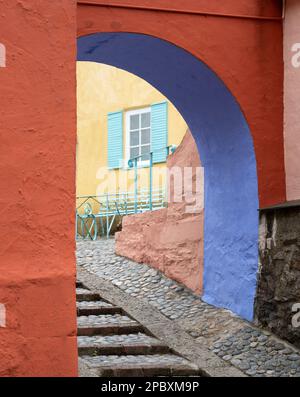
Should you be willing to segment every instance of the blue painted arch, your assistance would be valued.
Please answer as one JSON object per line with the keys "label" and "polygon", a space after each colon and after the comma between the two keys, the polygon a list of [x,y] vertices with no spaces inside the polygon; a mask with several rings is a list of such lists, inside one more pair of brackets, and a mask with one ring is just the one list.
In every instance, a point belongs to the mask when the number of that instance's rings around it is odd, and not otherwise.
{"label": "blue painted arch", "polygon": [[251,134],[248,125],[236,100],[222,81],[208,66],[188,52],[171,43],[148,35],[128,33],[95,33],[78,39],[78,60],[97,62],[114,66],[132,73],[144,79],[166,96],[176,107],[187,122],[197,144],[201,160],[205,170],[205,209],[204,232],[204,291],[203,300],[214,305],[227,308],[247,319],[252,320],[258,262],[258,190],[255,153]]}

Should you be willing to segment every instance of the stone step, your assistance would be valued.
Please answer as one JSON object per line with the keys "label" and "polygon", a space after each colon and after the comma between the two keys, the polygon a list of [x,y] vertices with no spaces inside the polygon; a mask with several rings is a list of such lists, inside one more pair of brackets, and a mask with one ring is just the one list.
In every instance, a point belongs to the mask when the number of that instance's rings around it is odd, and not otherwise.
{"label": "stone step", "polygon": [[155,354],[151,355],[102,355],[91,357],[93,356],[83,356],[79,359],[98,376],[105,377],[124,377],[132,376],[136,377],[141,376],[199,376],[200,372],[197,366],[193,364],[181,357],[171,354]]}
{"label": "stone step", "polygon": [[80,316],[98,315],[105,314],[119,314],[123,313],[123,310],[119,307],[113,305],[103,300],[98,300],[96,301],[83,301],[77,302],[77,315]]}
{"label": "stone step", "polygon": [[83,286],[79,287],[76,287],[76,294],[87,293],[91,293],[91,291]]}
{"label": "stone step", "polygon": [[76,283],[77,306],[78,340],[79,362],[92,373],[100,376],[199,376],[199,369],[187,360],[172,353],[169,347],[155,338],[146,334],[143,326],[126,315],[122,309],[100,298],[99,294],[94,293],[86,288],[81,282]]}
{"label": "stone step", "polygon": [[77,318],[78,332],[78,336],[108,335],[117,334],[115,335],[135,333],[143,331],[143,327],[137,322],[124,315],[118,314],[112,315],[98,315],[80,316]]}
{"label": "stone step", "polygon": [[99,294],[94,293],[84,288],[76,288],[76,298],[77,302],[86,301],[96,301],[100,299]]}
{"label": "stone step", "polygon": [[105,336],[90,336],[92,337],[82,336],[78,337],[78,350],[80,356],[85,355],[118,355],[127,354],[134,355],[166,353],[170,352],[170,349],[161,342],[155,338],[142,333],[138,333],[136,334],[129,334]]}

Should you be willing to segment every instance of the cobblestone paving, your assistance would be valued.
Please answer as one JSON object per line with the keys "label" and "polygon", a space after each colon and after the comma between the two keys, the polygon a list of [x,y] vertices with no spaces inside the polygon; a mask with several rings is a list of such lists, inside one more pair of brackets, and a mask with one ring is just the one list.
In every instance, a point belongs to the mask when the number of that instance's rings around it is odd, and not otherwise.
{"label": "cobblestone paving", "polygon": [[98,336],[78,336],[78,347],[89,345],[90,346],[98,346],[120,344],[128,344],[126,345],[133,344],[133,345],[140,344],[154,344],[156,345],[161,343],[155,338],[142,333],[135,334],[124,334],[120,335]]}
{"label": "cobblestone paving", "polygon": [[252,376],[300,376],[300,356],[297,351],[287,346],[286,344],[272,338],[267,334],[247,326],[231,336],[223,339],[213,344],[213,350],[217,355],[241,369],[245,371],[247,375]]}
{"label": "cobblestone paving", "polygon": [[128,317],[123,315],[116,314],[114,315],[96,315],[82,316],[78,317],[77,322],[78,326],[82,325],[89,326],[94,326],[108,324],[127,324],[134,324],[132,325],[138,324],[133,320]]}
{"label": "cobblestone paving", "polygon": [[159,310],[166,316],[176,322],[201,344],[205,345],[220,357],[243,371],[250,376],[300,376],[300,351],[267,332],[256,328],[227,310],[216,308],[203,302],[190,291],[177,283],[167,278],[159,272],[145,264],[139,264],[114,254],[114,239],[105,239],[94,242],[89,241],[85,242],[81,241],[77,243],[77,259],[78,265],[82,266],[91,273],[107,280],[125,292],[138,299],[142,299]]}

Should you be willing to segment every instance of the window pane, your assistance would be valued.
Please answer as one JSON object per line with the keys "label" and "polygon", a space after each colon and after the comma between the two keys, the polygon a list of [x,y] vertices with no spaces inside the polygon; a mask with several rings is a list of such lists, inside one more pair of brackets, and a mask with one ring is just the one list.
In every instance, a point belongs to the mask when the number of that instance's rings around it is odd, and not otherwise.
{"label": "window pane", "polygon": [[131,132],[130,135],[130,146],[135,146],[139,145],[139,131],[134,131],[136,132]]}
{"label": "window pane", "polygon": [[150,144],[150,129],[143,129],[141,133],[141,144]]}
{"label": "window pane", "polygon": [[137,148],[131,148],[130,151],[130,158],[132,159],[138,156],[139,156],[139,147],[135,147]]}
{"label": "window pane", "polygon": [[130,118],[130,130],[134,130],[139,129],[139,121],[140,117],[137,113],[137,115],[131,115]]}
{"label": "window pane", "polygon": [[141,116],[141,128],[146,128],[150,127],[150,112],[146,113],[143,113]]}
{"label": "window pane", "polygon": [[150,145],[145,145],[147,146],[142,146],[141,149],[141,153],[142,155],[144,154],[148,154],[141,157],[142,161],[149,160],[150,158],[149,154],[150,152]]}

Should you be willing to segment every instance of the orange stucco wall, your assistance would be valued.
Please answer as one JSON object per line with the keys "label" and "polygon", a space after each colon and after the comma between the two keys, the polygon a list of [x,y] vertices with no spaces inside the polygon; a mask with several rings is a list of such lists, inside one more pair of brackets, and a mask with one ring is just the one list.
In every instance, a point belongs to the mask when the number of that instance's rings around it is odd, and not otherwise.
{"label": "orange stucco wall", "polygon": [[77,376],[75,281],[75,244],[74,240],[75,184],[76,103],[75,97],[76,17],[76,2],[71,0],[48,1],[28,0],[5,0],[0,2],[0,42],[5,45],[7,54],[6,68],[0,68],[0,108],[1,160],[0,187],[1,214],[0,231],[2,237],[0,241],[0,303],[6,306],[6,327],[0,328],[0,376]]}

